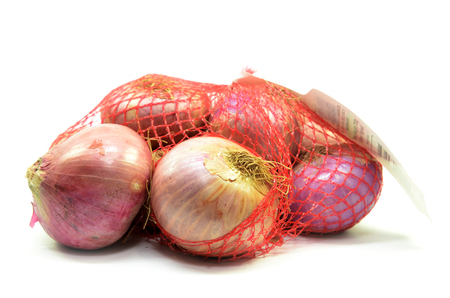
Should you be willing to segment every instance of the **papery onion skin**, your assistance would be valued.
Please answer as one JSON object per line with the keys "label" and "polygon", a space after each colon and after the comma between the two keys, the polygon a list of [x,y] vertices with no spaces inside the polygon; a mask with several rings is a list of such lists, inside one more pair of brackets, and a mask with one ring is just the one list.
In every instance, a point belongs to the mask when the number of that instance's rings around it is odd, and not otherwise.
{"label": "papery onion skin", "polygon": [[79,249],[90,250],[102,248],[112,244],[122,237],[147,198],[147,182],[151,179],[153,163],[149,146],[142,137],[128,127],[114,124],[102,124],[84,129],[63,142],[53,147],[32,166],[27,170],[28,183],[33,195],[33,216],[37,218],[45,232],[56,241],[66,246]]}
{"label": "papery onion skin", "polygon": [[101,113],[102,123],[112,123],[125,125],[151,139],[152,149],[177,143],[184,139],[195,135],[205,128],[209,115],[209,98],[205,92],[192,89],[185,85],[184,80],[160,75],[148,75],[139,79],[120,86],[109,93],[104,100],[106,104]]}
{"label": "papery onion skin", "polygon": [[[229,234],[251,215],[265,197],[264,193],[268,193],[271,187],[269,183],[260,183],[258,189],[254,187],[246,180],[239,177],[232,181],[227,179],[229,173],[233,177],[233,172],[226,168],[219,174],[209,166],[209,162],[224,161],[223,156],[227,150],[245,151],[254,156],[250,151],[231,141],[218,137],[202,136],[185,141],[177,145],[159,161],[156,167],[151,192],[151,207],[158,223],[175,241],[179,246],[195,254],[211,256],[228,256],[244,253],[263,243],[275,221],[278,200],[274,199],[272,203],[256,217],[254,222],[243,228],[240,235]],[[215,240],[224,236],[224,240]],[[204,243],[209,240],[210,244]]]}
{"label": "papery onion skin", "polygon": [[[258,92],[252,94],[251,89],[246,91],[241,91],[226,93],[222,99],[211,101],[211,126],[213,131],[227,138],[254,150],[264,158],[268,160],[280,159],[279,146],[285,147],[290,156],[291,161],[299,154],[299,141],[302,135],[297,118],[292,116],[289,109],[283,113],[283,100],[278,99],[274,95]],[[279,138],[273,135],[273,132],[269,131],[269,126],[277,129],[280,134]],[[285,144],[280,144],[279,139],[283,140]]]}
{"label": "papery onion skin", "polygon": [[294,188],[292,197],[293,201],[290,206],[291,214],[290,220],[304,227],[303,233],[320,234],[330,234],[342,232],[352,227],[362,220],[373,208],[380,196],[382,185],[382,167],[380,163],[354,145],[340,145],[340,149],[329,148],[327,156],[325,147],[318,147],[312,156],[307,154],[303,161],[307,164],[298,163],[293,167],[294,177]]}

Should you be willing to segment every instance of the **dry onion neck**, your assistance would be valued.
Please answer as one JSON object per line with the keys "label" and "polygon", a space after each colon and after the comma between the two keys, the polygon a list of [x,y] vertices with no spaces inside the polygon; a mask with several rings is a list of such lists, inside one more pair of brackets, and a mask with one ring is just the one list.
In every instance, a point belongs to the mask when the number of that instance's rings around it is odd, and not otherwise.
{"label": "dry onion neck", "polygon": [[224,154],[224,158],[230,167],[232,169],[237,171],[245,178],[253,180],[256,182],[259,181],[266,182],[270,183],[273,178],[266,161],[259,157],[252,155],[245,151],[243,151],[228,149]]}
{"label": "dry onion neck", "polygon": [[299,154],[298,158],[302,161],[307,164],[311,162],[312,163],[317,161],[321,161],[321,156],[323,156],[327,155],[327,147],[323,146],[318,146],[311,151],[303,151]]}
{"label": "dry onion neck", "polygon": [[207,169],[212,175],[216,175],[226,181],[232,182],[238,180],[245,180],[252,186],[261,193],[265,195],[266,193],[267,186],[272,184],[274,178],[272,172],[271,174],[272,163],[261,158],[253,155],[246,151],[228,148],[219,153],[213,160],[205,159],[204,164]]}
{"label": "dry onion neck", "polygon": [[32,194],[35,199],[38,206],[41,210],[42,215],[45,220],[47,217],[44,211],[43,206],[41,199],[41,197],[40,186],[43,180],[42,174],[44,173],[41,170],[42,158],[39,158],[33,165],[27,168],[26,177],[28,181],[28,185],[30,190],[31,190]]}
{"label": "dry onion neck", "polygon": [[143,89],[149,91],[150,95],[154,95],[157,98],[169,100],[175,100],[176,94],[180,95],[180,94],[185,96],[188,98],[199,99],[200,95],[199,97],[195,92],[190,92],[189,90],[185,90],[182,86],[178,86],[177,82],[166,77],[161,78],[149,77],[139,81],[136,85],[136,89]]}
{"label": "dry onion neck", "polygon": [[38,189],[39,189],[41,183],[43,179],[42,180],[41,173],[42,175],[40,168],[41,168],[42,158],[39,158],[33,165],[27,168],[26,177],[28,181],[28,184],[31,190],[34,191]]}

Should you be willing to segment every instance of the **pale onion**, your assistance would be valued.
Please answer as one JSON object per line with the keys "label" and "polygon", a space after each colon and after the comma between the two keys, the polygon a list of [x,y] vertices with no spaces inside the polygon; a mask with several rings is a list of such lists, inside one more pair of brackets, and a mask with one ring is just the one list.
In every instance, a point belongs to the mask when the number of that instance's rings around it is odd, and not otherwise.
{"label": "pale onion", "polygon": [[103,123],[112,123],[126,125],[146,137],[151,138],[152,149],[177,143],[186,138],[191,137],[200,132],[205,126],[208,119],[209,105],[209,98],[206,93],[189,87],[184,80],[160,75],[148,75],[136,80],[125,84],[111,91],[105,98],[101,116]]}
{"label": "pale onion", "polygon": [[213,131],[227,138],[254,150],[264,158],[268,160],[284,161],[281,151],[285,151],[290,156],[288,157],[292,162],[299,153],[299,141],[301,138],[301,131],[297,119],[293,116],[290,106],[282,94],[277,93],[273,90],[268,91],[262,88],[244,88],[246,89],[226,92],[220,97],[212,101],[211,114],[211,127]]}
{"label": "pale onion", "polygon": [[266,196],[271,189],[273,181],[268,163],[236,143],[216,136],[203,136],[193,138],[178,144],[160,160],[156,167],[151,190],[151,206],[156,220],[166,234],[179,246],[195,254],[220,257],[234,256],[248,252],[266,243],[276,218],[278,199],[274,196]]}
{"label": "pale onion", "polygon": [[74,248],[90,250],[105,247],[119,240],[125,233],[148,196],[147,185],[152,175],[153,163],[150,148],[143,138],[130,128],[114,124],[101,124],[93,127],[86,128],[71,137],[67,140],[53,147],[34,164],[28,168],[26,176],[33,195],[33,216],[31,226],[38,220],[47,234],[59,243]]}

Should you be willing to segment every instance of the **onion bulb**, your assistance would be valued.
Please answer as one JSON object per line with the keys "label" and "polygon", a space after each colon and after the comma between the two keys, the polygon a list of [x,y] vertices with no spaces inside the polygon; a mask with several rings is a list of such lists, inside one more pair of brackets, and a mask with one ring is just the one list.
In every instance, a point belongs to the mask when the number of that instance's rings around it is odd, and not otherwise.
{"label": "onion bulb", "polygon": [[33,195],[33,216],[31,226],[38,220],[47,234],[58,242],[69,247],[88,250],[97,249],[110,245],[118,240],[124,235],[148,196],[147,185],[152,175],[153,163],[149,146],[142,137],[128,127],[112,124],[102,124],[84,129],[63,142],[53,147],[27,170],[26,178]]}
{"label": "onion bulb", "polygon": [[176,143],[188,137],[192,137],[205,127],[208,116],[209,98],[206,93],[189,87],[187,81],[166,76],[158,75],[148,75],[136,80],[125,84],[115,89],[108,94],[103,101],[104,107],[101,113],[102,123],[112,123],[125,125],[151,139],[152,149]]}
{"label": "onion bulb", "polygon": [[382,167],[380,163],[364,152],[356,145],[345,144],[338,147],[331,147],[317,146],[315,151],[306,153],[301,156],[302,161],[293,167],[294,176],[292,198],[292,202],[290,206],[290,220],[300,227],[304,226],[303,232],[307,233],[322,234],[339,233],[352,227],[359,222],[372,210],[380,195],[382,186]]}
{"label": "onion bulb", "polygon": [[155,219],[166,235],[179,246],[192,253],[215,257],[234,256],[247,253],[267,243],[269,234],[275,222],[278,199],[268,194],[274,181],[268,163],[237,143],[215,136],[208,135],[190,139],[178,144],[162,158],[156,166],[151,191],[151,206]]}
{"label": "onion bulb", "polygon": [[275,160],[279,161],[283,160],[280,152],[285,151],[291,161],[298,155],[299,147],[297,142],[301,137],[301,132],[296,118],[292,116],[290,106],[284,104],[286,102],[275,95],[267,94],[265,89],[254,89],[242,90],[225,93],[221,98],[212,101],[211,114],[211,127],[213,131],[227,138],[254,150],[264,158],[268,160]]}

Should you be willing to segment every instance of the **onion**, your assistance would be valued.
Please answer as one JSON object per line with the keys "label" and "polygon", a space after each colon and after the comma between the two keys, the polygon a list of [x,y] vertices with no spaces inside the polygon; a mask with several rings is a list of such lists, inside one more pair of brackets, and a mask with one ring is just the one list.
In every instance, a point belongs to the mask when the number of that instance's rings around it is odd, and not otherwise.
{"label": "onion", "polygon": [[104,99],[104,107],[101,113],[102,123],[112,123],[125,125],[145,136],[151,138],[152,149],[180,142],[184,138],[191,137],[198,133],[206,124],[208,117],[209,98],[206,93],[189,87],[187,81],[166,76],[158,75],[148,75],[136,80],[125,84],[111,91]]}
{"label": "onion", "polygon": [[296,164],[293,168],[294,176],[292,198],[292,203],[290,207],[290,221],[304,227],[303,233],[325,234],[341,232],[352,227],[363,219],[372,209],[378,200],[382,186],[382,166],[370,156],[355,145],[345,144],[338,149],[331,147],[327,148],[323,146],[316,147],[314,152],[309,152],[301,156],[302,163]]}
{"label": "onion", "polygon": [[269,164],[265,161],[240,145],[217,136],[202,136],[190,139],[178,144],[162,158],[156,166],[151,191],[151,205],[156,221],[167,236],[180,247],[194,254],[219,257],[235,256],[256,250],[270,240],[269,235],[277,214],[278,199],[269,194],[273,180]]}
{"label": "onion", "polygon": [[212,101],[211,115],[211,127],[213,131],[227,138],[254,150],[264,158],[268,160],[272,160],[283,161],[279,151],[286,151],[290,156],[291,161],[298,155],[299,147],[297,140],[301,139],[301,132],[296,118],[291,115],[290,106],[285,105],[286,101],[282,98],[272,94],[264,89],[253,88],[249,88],[224,94],[222,98]]}
{"label": "onion", "polygon": [[74,248],[90,250],[105,247],[115,242],[123,236],[148,196],[146,184],[151,179],[153,163],[150,148],[143,138],[131,129],[125,126],[110,124],[102,124],[84,129],[63,142],[53,147],[33,165],[28,168],[26,176],[34,198],[33,203],[33,215],[31,227],[37,220],[48,235],[61,244]]}

